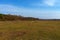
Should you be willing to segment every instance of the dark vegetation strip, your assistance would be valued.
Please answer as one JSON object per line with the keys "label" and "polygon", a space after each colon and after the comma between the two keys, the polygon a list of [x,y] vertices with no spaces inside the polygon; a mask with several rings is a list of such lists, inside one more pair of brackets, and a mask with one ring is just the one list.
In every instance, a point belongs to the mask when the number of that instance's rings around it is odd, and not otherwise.
{"label": "dark vegetation strip", "polygon": [[35,20],[42,21],[60,21],[60,19],[42,19],[31,17],[26,17],[14,15],[7,14],[9,15],[5,14],[0,14],[0,21],[14,21],[18,20],[25,21],[37,21]]}

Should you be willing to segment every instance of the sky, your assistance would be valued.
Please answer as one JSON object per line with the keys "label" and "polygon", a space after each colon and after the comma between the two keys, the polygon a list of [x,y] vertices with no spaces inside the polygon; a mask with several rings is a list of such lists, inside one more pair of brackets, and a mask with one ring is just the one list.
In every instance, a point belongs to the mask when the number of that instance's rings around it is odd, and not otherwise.
{"label": "sky", "polygon": [[19,15],[27,17],[33,17],[43,19],[60,19],[60,0],[0,0],[0,13],[9,14]]}

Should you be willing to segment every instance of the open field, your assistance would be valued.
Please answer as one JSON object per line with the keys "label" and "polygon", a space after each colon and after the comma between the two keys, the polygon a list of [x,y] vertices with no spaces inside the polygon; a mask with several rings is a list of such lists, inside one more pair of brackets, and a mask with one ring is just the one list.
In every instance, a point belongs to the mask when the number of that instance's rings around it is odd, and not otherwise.
{"label": "open field", "polygon": [[0,21],[0,40],[60,40],[60,21]]}

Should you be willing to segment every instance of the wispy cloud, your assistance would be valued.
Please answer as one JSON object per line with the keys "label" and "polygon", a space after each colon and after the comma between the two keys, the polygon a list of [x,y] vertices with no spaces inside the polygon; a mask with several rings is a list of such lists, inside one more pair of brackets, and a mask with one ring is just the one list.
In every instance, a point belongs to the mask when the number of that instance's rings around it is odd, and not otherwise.
{"label": "wispy cloud", "polygon": [[13,14],[26,16],[33,16],[34,18],[34,14],[40,14],[41,13],[40,10],[29,9],[27,8],[19,7],[11,5],[0,4],[0,13],[4,13],[8,14],[6,13],[10,14],[8,13]]}
{"label": "wispy cloud", "polygon": [[56,4],[59,0],[42,0],[40,3],[38,0],[38,3],[34,3],[31,5],[36,6],[55,6]]}
{"label": "wispy cloud", "polygon": [[20,7],[15,6],[11,5],[6,5],[0,4],[0,12],[3,13],[7,13],[5,14],[9,13],[7,14],[11,13],[9,14],[15,14],[19,15],[32,17],[43,18],[48,18],[46,19],[51,18],[60,18],[59,14],[60,16],[59,12],[60,13],[59,11],[49,11],[41,10],[31,9]]}
{"label": "wispy cloud", "polygon": [[54,6],[56,2],[56,0],[44,0],[44,4],[45,4],[49,6]]}

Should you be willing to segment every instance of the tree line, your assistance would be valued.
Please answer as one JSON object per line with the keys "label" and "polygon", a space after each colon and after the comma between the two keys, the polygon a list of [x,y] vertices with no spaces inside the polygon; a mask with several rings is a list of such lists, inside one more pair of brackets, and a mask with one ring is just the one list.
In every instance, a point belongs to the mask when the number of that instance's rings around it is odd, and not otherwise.
{"label": "tree line", "polygon": [[19,16],[15,15],[5,14],[0,14],[0,21],[10,21],[21,20],[40,20],[38,18],[28,17]]}

